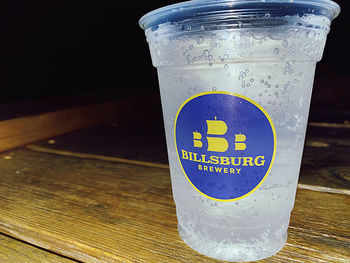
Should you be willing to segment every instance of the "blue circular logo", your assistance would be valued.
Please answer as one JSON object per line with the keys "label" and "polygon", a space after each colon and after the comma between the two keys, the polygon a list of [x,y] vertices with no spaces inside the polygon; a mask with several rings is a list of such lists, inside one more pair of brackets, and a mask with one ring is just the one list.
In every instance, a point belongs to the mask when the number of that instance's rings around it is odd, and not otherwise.
{"label": "blue circular logo", "polygon": [[180,107],[176,116],[174,130],[177,154],[184,173],[193,187],[202,194],[211,199],[219,201],[231,201],[240,199],[250,194],[258,188],[269,173],[274,159],[276,146],[276,136],[274,126],[270,117],[262,107],[252,100],[241,95],[227,92],[215,92],[200,93],[186,100]]}

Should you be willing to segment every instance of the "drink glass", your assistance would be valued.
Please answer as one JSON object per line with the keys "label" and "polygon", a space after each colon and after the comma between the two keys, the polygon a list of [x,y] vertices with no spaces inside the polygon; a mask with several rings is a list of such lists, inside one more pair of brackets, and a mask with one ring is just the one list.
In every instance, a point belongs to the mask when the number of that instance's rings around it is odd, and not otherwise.
{"label": "drink glass", "polygon": [[149,46],[153,65],[157,68],[160,88],[173,193],[178,221],[178,231],[184,242],[198,252],[214,258],[232,261],[251,261],[268,257],[279,251],[285,244],[290,217],[294,202],[300,168],[316,62],[321,59],[331,22],[340,12],[339,5],[329,0],[194,0],[171,5],[153,11],[140,18],[140,26],[144,29]]}

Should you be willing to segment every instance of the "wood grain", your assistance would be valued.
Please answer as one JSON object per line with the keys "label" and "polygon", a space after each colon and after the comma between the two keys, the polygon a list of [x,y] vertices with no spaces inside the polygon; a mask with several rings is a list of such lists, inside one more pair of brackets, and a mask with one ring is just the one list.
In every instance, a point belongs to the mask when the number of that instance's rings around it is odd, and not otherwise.
{"label": "wood grain", "polygon": [[10,237],[0,234],[0,262],[5,263],[66,263],[73,263],[78,261],[68,259],[50,252],[31,245]]}
{"label": "wood grain", "polygon": [[[119,161],[120,158],[127,159],[134,161],[149,162],[158,166],[168,165],[166,144],[161,112],[152,113],[152,119],[142,115],[138,120],[119,125],[112,123],[108,123],[97,125],[52,138],[52,142],[47,140],[38,142],[27,147],[34,150],[74,156],[80,155],[92,158],[102,158]],[[346,128],[309,126],[306,138],[299,182],[301,187],[318,191],[346,193],[350,190],[350,131]]]}
{"label": "wood grain", "polygon": [[[64,156],[19,149],[0,158],[0,231],[49,250],[86,262],[222,262],[198,254],[185,245],[178,236],[175,209],[172,199],[169,173],[167,169],[131,164]],[[350,211],[350,196],[324,193],[299,189],[291,221],[287,244],[282,251],[270,258],[260,262],[349,262],[350,254]]]}
{"label": "wood grain", "polygon": [[[113,102],[109,102],[67,109],[35,115],[18,118],[2,121],[0,123],[0,152],[26,144],[41,140],[69,132],[74,130],[109,121],[123,121],[136,113],[135,104],[141,105],[144,103],[152,101],[153,97],[151,95],[150,98],[146,97],[138,97],[131,99],[126,99],[124,98]],[[144,110],[147,111],[147,106]]]}

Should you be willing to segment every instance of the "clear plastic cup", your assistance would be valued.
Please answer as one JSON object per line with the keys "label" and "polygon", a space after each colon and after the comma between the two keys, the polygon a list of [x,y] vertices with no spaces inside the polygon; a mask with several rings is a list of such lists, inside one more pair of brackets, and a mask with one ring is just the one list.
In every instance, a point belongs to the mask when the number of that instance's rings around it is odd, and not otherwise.
{"label": "clear plastic cup", "polygon": [[215,1],[197,0],[172,5],[152,11],[141,18],[140,25],[145,31],[151,54],[153,65],[157,68],[159,80],[174,200],[176,205],[179,234],[186,244],[200,253],[214,258],[232,261],[249,261],[270,257],[285,245],[290,216],[294,203],[303,148],[316,62],[321,58],[332,19],[340,13],[340,7],[330,0],[225,0]]}

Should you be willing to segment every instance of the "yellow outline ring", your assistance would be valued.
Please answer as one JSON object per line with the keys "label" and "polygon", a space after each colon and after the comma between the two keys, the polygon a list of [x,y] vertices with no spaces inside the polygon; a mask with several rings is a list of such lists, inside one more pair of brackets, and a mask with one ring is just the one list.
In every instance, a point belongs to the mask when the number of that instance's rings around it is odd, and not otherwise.
{"label": "yellow outline ring", "polygon": [[[269,115],[264,108],[254,101],[249,98],[239,94],[235,93],[228,92],[222,91],[209,91],[207,92],[199,93],[185,100],[179,108],[175,118],[174,127],[174,134],[175,146],[177,154],[178,159],[182,170],[190,184],[202,195],[210,199],[217,201],[225,202],[229,202],[241,199],[251,194],[259,188],[266,178],[270,171],[274,162],[276,151],[276,133],[274,125]],[[272,156],[271,161],[267,170],[265,174],[258,185],[255,186],[252,190],[245,194],[236,198],[230,199],[220,199],[212,197],[204,193],[197,188],[191,181],[185,171],[182,164],[180,156],[178,151],[178,147],[176,137],[176,132],[177,122],[179,114],[185,105],[192,100],[198,97],[203,96],[209,94],[224,94],[233,96],[238,97],[245,100],[249,102],[258,108],[265,116],[269,122],[273,135],[273,141],[274,143]],[[194,140],[197,136],[201,136],[200,134],[196,135],[194,131]],[[218,129],[216,132],[220,132]]]}

